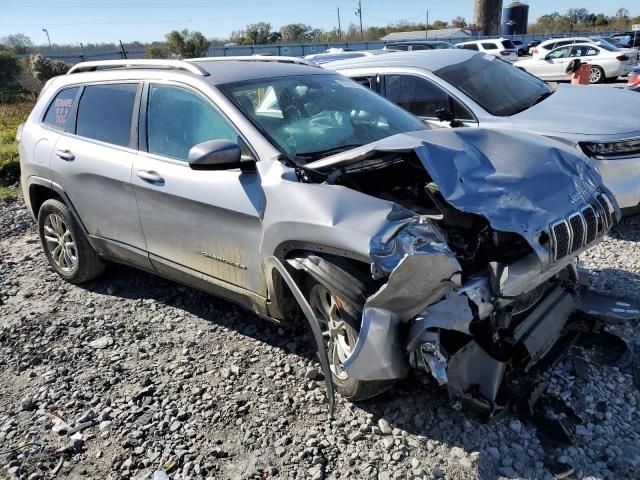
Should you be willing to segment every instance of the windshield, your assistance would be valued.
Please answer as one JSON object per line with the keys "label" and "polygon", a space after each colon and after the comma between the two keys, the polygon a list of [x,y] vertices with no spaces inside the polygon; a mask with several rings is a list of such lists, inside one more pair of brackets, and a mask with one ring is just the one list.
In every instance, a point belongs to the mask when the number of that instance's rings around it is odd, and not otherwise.
{"label": "windshield", "polygon": [[490,114],[497,116],[510,116],[522,111],[534,105],[551,94],[552,90],[542,81],[531,75],[492,55],[484,54],[477,54],[467,60],[447,66],[433,72],[436,75],[460,90],[470,97]]}
{"label": "windshield", "polygon": [[253,124],[290,158],[299,163],[306,163],[326,156],[373,142],[395,134],[426,129],[425,125],[417,118],[352,80],[333,74],[279,77],[220,85],[220,90],[236,105]]}

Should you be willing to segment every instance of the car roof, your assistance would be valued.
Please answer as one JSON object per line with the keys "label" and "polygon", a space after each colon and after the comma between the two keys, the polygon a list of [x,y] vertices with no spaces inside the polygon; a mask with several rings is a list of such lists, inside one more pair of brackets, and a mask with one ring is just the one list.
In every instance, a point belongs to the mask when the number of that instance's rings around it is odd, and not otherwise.
{"label": "car roof", "polygon": [[279,61],[249,60],[256,57],[248,57],[247,60],[240,60],[206,59],[193,61],[187,60],[187,62],[194,63],[209,73],[207,79],[210,83],[219,84],[247,81],[267,78],[293,76],[298,75],[315,75],[327,73],[318,67],[302,64],[278,62]]}
{"label": "car roof", "polygon": [[85,78],[93,80],[116,78],[120,79],[127,76],[144,79],[147,72],[159,73],[168,75],[185,74],[200,78],[214,85],[260,79],[301,75],[327,75],[327,71],[307,61],[291,57],[281,57],[248,56],[244,57],[216,57],[180,60],[150,60],[142,59],[83,62],[73,66],[67,74],[56,78],[64,78],[69,84]]}
{"label": "car roof", "polygon": [[322,66],[334,70],[361,68],[398,66],[422,68],[426,70],[434,71],[449,65],[467,60],[475,55],[484,55],[481,53],[464,49],[441,49],[439,50],[423,50],[419,51],[391,53],[379,56],[359,58],[328,63]]}

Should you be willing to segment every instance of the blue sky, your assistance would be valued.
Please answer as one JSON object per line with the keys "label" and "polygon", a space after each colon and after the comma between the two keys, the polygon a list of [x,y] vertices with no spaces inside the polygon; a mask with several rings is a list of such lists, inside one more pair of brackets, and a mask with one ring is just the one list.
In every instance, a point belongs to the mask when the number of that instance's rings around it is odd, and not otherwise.
{"label": "blue sky", "polygon": [[[0,0],[0,38],[11,33],[23,33],[31,37],[35,44],[46,43],[46,37],[42,29],[47,28],[54,43],[79,43],[161,40],[169,30],[187,28],[200,31],[208,37],[228,37],[231,31],[241,29],[248,23],[267,21],[276,29],[285,24],[301,22],[329,30],[337,25],[337,7],[340,7],[343,27],[355,21],[356,0],[235,0],[182,0]],[[366,25],[383,25],[400,20],[424,21],[426,10],[430,11],[430,22],[439,19],[448,21],[459,15],[471,21],[473,14],[473,0],[363,0],[363,20]],[[639,15],[638,0],[530,0],[530,20],[552,11],[564,12],[571,7],[583,7],[595,12],[613,15],[619,7],[624,6],[630,10],[632,15]]]}

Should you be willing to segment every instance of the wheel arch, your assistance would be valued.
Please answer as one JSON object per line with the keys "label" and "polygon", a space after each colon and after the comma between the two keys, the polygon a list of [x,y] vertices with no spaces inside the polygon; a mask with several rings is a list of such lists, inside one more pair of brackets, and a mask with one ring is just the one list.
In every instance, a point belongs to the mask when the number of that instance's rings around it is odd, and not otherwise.
{"label": "wheel arch", "polygon": [[[324,274],[331,269],[325,265],[339,261],[341,268],[346,268],[365,283],[374,283],[368,273],[370,269],[370,259],[363,259],[360,255],[330,246],[305,242],[290,241],[280,246],[274,255],[288,271],[300,289],[306,275],[314,278],[329,288],[340,289],[335,280]],[[267,286],[269,298],[269,314],[275,318],[285,320],[295,313],[297,306],[295,297],[283,279],[277,268],[270,264],[266,273]]]}
{"label": "wheel arch", "polygon": [[54,198],[59,200],[67,206],[90,244],[96,251],[99,251],[85,227],[85,226],[65,191],[62,187],[54,182],[38,177],[30,177],[28,181],[28,187],[27,191],[28,195],[28,208],[34,219],[37,221],[38,213],[40,208],[45,201]]}

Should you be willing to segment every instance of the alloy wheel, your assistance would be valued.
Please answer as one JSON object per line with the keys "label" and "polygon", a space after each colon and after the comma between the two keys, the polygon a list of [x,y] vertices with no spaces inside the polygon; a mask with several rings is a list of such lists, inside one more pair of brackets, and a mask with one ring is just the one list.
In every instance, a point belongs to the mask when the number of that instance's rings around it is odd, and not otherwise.
{"label": "alloy wheel", "polygon": [[50,213],[46,218],[44,224],[44,242],[49,253],[55,264],[64,272],[70,272],[76,267],[78,260],[77,249],[76,244],[70,229],[61,216],[55,213]]}
{"label": "alloy wheel", "polygon": [[342,318],[344,314],[341,307],[341,300],[333,295],[327,288],[319,284],[317,284],[312,287],[310,294],[310,305],[322,327],[323,335],[327,340],[329,361],[331,370],[334,376],[340,380],[344,380],[348,379],[348,375],[344,369],[342,364],[350,355],[355,347],[358,335],[354,328]]}
{"label": "alloy wheel", "polygon": [[589,77],[589,82],[592,83],[598,83],[601,79],[602,73],[599,68],[595,67],[590,68]]}

